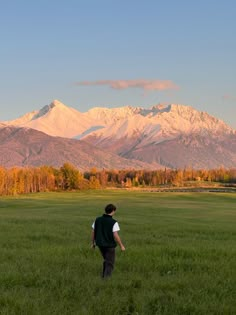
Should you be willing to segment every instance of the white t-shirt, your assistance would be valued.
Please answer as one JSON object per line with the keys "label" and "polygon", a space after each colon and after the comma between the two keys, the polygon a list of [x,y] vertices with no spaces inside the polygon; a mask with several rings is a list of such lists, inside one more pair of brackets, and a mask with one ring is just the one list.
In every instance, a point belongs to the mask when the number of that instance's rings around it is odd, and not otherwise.
{"label": "white t-shirt", "polygon": [[[118,222],[116,222],[113,226],[112,232],[116,232],[120,230],[120,228]],[[93,222],[92,226],[92,230],[93,228],[94,230],[95,222]]]}

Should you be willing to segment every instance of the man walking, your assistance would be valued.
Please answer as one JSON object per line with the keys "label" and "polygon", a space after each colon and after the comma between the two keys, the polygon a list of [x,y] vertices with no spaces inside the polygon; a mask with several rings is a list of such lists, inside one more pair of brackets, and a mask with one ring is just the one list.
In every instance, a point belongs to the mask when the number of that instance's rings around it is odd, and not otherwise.
{"label": "man walking", "polygon": [[118,222],[111,217],[115,214],[116,208],[113,204],[108,204],[105,208],[105,213],[101,216],[96,219],[92,226],[93,229],[92,234],[92,247],[98,246],[102,255],[104,260],[103,264],[103,268],[102,277],[105,278],[111,276],[114,267],[115,259],[115,248],[118,244],[123,252],[125,248],[118,234],[118,232],[120,229]]}

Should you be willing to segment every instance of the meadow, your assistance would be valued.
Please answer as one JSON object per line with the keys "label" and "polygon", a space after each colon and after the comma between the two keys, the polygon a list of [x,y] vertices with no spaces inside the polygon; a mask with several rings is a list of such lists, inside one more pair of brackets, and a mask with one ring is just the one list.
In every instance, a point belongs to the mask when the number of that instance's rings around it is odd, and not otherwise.
{"label": "meadow", "polygon": [[[87,315],[117,315],[140,314],[144,315],[167,314],[174,315],[201,314],[236,314],[236,195],[232,193],[168,193],[97,190],[98,191],[43,193],[0,198],[0,314],[15,315],[53,314],[62,315],[70,314]],[[90,248],[91,228],[93,220],[103,212],[104,206],[108,203],[113,203],[118,207],[116,216],[121,228],[120,235],[127,249],[123,253],[117,247],[116,265],[112,278],[104,281],[100,277],[102,262],[99,251]]]}

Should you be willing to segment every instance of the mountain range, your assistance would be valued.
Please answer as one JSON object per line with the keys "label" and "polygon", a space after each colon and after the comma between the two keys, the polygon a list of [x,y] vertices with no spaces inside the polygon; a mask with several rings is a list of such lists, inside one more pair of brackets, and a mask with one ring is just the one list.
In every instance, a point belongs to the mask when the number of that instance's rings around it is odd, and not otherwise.
{"label": "mountain range", "polygon": [[189,106],[174,104],[166,105],[156,105],[148,109],[137,107],[127,106],[115,108],[93,108],[83,113],[56,100],[50,104],[26,114],[14,120],[0,122],[0,145],[1,151],[0,164],[7,167],[15,165],[19,166],[48,164],[58,166],[66,162],[70,162],[83,170],[93,167],[102,168],[146,168],[153,169],[166,167],[171,168],[183,168],[188,167],[199,168],[236,167],[236,131],[221,120],[214,117],[205,112],[200,112]]}

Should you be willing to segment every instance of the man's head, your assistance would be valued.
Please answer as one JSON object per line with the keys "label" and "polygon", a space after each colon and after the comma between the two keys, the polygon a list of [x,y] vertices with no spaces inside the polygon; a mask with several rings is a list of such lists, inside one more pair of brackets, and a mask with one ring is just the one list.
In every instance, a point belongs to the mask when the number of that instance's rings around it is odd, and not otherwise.
{"label": "man's head", "polygon": [[106,214],[110,214],[116,211],[116,207],[112,204],[108,204],[105,208],[105,212]]}

